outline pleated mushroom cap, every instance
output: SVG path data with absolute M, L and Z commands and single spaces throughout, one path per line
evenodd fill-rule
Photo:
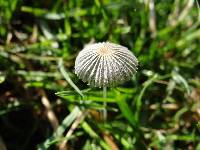
M 117 44 L 106 42 L 101 42 L 103 43 L 98 43 L 87 45 L 78 55 L 75 61 L 75 74 L 81 79 L 89 85 L 93 87 L 102 87 L 107 86 L 105 87 L 115 86 L 121 84 L 126 81 L 130 80 L 133 74 L 136 72 L 138 63 L 137 58 L 133 55 L 134 54 L 125 47 Z

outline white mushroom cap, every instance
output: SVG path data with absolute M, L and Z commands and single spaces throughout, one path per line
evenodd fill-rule
M 88 83 L 88 85 L 95 87 L 104 87 L 104 86 L 108 87 L 117 85 L 122 83 L 131 79 L 132 75 L 136 72 L 138 63 L 137 59 L 131 51 L 130 51 L 125 47 L 117 44 L 106 42 L 101 42 L 103 43 L 98 43 L 87 45 L 78 55 L 75 62 L 75 72 L 79 78 Z

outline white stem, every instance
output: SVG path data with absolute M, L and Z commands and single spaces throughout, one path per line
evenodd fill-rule
M 107 118 L 107 110 L 106 109 L 107 105 L 106 101 L 107 95 L 107 88 L 105 85 L 103 88 L 103 95 L 104 101 L 103 106 L 104 104 L 103 114 L 103 116 L 104 122 Z

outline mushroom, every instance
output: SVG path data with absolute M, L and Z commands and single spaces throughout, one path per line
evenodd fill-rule
M 137 58 L 133 55 L 134 54 L 125 47 L 117 44 L 116 44 L 108 42 L 101 42 L 103 43 L 98 43 L 87 45 L 78 55 L 75 62 L 75 72 L 79 78 L 88 83 L 88 85 L 92 86 L 93 87 L 106 87 L 115 86 L 124 82 L 130 79 L 135 72 L 136 72 L 138 63 Z
M 87 82 L 89 86 L 96 87 L 103 87 L 104 95 L 105 98 L 106 96 L 106 87 L 112 87 L 123 83 L 131 79 L 132 75 L 136 72 L 138 64 L 138 61 L 134 54 L 125 47 L 120 45 L 108 42 L 100 42 L 98 43 L 90 44 L 86 46 L 83 50 L 81 50 L 77 57 L 75 61 L 75 73 L 83 82 Z

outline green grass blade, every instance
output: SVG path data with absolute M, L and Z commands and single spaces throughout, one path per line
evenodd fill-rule
M 59 66 L 58 64 L 59 68 L 59 69 L 61 73 L 65 79 L 71 86 L 72 87 L 74 88 L 77 93 L 78 93 L 83 97 L 84 97 L 83 93 L 81 91 L 73 82 L 64 68 L 63 61 L 61 58 L 59 61 Z
M 117 98 L 116 99 L 118 106 L 120 109 L 123 115 L 130 123 L 133 127 L 136 127 L 137 125 L 136 119 L 134 114 L 133 113 L 131 109 L 124 98 L 121 95 L 119 91 L 116 91 Z
M 81 111 L 78 107 L 75 107 L 69 115 L 65 117 L 65 118 L 59 126 L 55 133 L 50 138 L 46 138 L 48 139 L 43 143 L 38 146 L 38 150 L 46 150 L 55 142 L 51 142 L 53 141 L 57 138 L 61 137 L 66 129 L 66 128 L 70 126 L 75 119 L 77 118 Z
M 87 133 L 93 138 L 97 139 L 100 145 L 106 150 L 111 150 L 107 143 L 104 142 L 104 140 L 102 140 L 99 136 L 92 128 L 87 122 L 83 122 L 82 125 L 83 128 L 86 132 Z
M 136 99 L 136 112 L 135 116 L 137 117 L 135 117 L 138 121 L 139 119 L 140 113 L 142 105 L 142 98 L 146 90 L 155 80 L 156 78 L 157 80 L 158 75 L 156 74 L 154 75 L 148 80 L 144 83 L 144 86 L 140 93 L 139 97 Z

